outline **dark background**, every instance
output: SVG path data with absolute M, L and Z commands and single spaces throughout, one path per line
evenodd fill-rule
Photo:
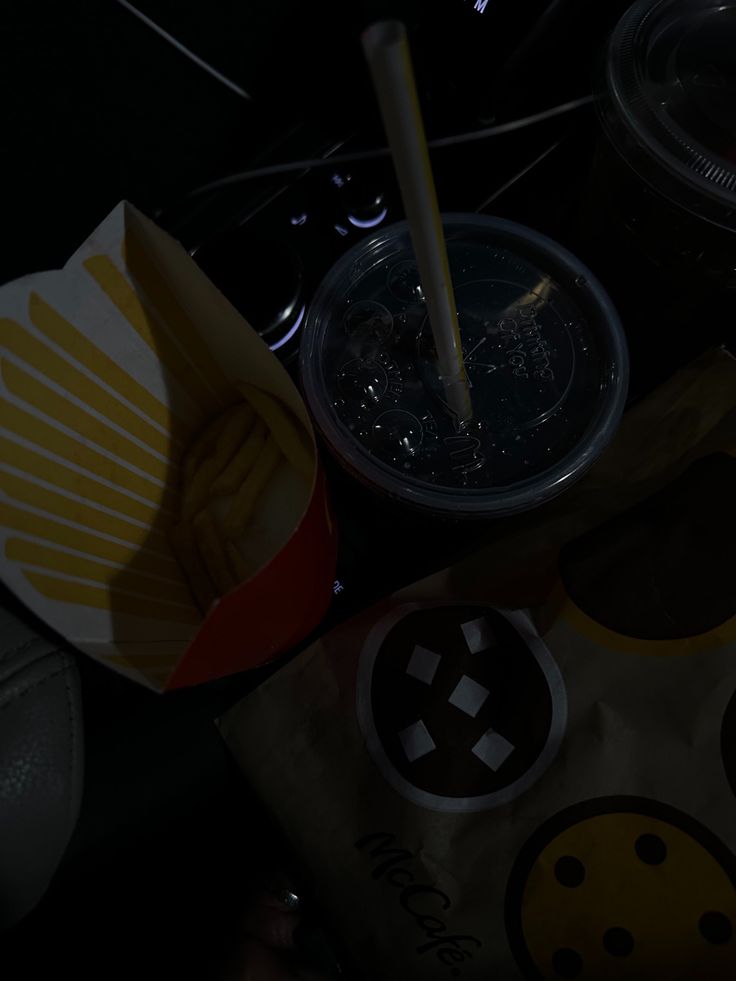
M 150 214 L 196 185 L 263 159 L 281 160 L 316 151 L 318 132 L 340 137 L 360 131 L 368 142 L 382 138 L 359 41 L 360 29 L 380 16 L 400 17 L 408 25 L 428 128 L 442 135 L 577 96 L 589 83 L 590 69 L 606 30 L 628 4 L 625 0 L 490 0 L 481 16 L 471 0 L 313 0 L 137 0 L 138 8 L 254 97 L 248 103 L 203 72 L 113 0 L 5 0 L 0 10 L 0 51 L 3 73 L 3 226 L 6 252 L 0 267 L 2 282 L 28 272 L 59 266 L 123 196 Z M 504 82 L 498 83 L 499 72 L 508 61 Z
M 113 0 L 5 0 L 0 15 L 0 39 L 5 82 L 3 86 L 3 222 L 7 251 L 0 270 L 4 281 L 38 269 L 58 266 L 123 196 L 148 212 L 200 182 L 218 175 L 229 160 L 242 162 L 278 144 L 284 133 L 312 118 L 328 120 L 339 129 L 367 92 L 358 32 L 374 11 L 388 8 L 410 15 L 417 3 L 380 4 L 323 0 L 313 4 L 292 0 L 211 0 L 196 3 L 177 0 L 140 0 L 138 7 L 197 54 L 255 97 L 249 104 L 203 72 Z

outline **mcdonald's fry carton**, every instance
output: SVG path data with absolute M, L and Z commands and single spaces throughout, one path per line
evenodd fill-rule
M 159 690 L 195 684 L 264 663 L 300 641 L 321 621 L 332 595 L 337 542 L 310 421 L 296 388 L 263 342 L 175 241 L 125 201 L 120 203 L 62 269 L 25 277 L 0 288 L 0 567 L 4 582 L 29 608 L 81 650 L 128 677 Z

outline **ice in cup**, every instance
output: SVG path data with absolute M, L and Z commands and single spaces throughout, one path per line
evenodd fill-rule
M 407 223 L 393 225 L 346 253 L 322 281 L 308 312 L 301 349 L 301 374 L 309 408 L 330 449 L 351 473 L 378 493 L 438 514 L 481 517 L 506 514 L 534 507 L 562 492 L 587 470 L 612 437 L 622 413 L 627 394 L 628 358 L 624 334 L 614 307 L 599 282 L 575 256 L 545 236 L 514 223 L 481 215 L 447 214 L 443 222 L 473 408 L 473 421 L 460 429 L 446 402 Z

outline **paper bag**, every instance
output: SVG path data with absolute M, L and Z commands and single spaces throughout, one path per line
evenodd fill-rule
M 496 589 L 504 589 L 502 559 L 514 551 L 501 544 L 406 589 L 330 633 L 244 701 L 221 722 L 223 733 L 250 783 L 271 810 L 311 874 L 329 925 L 350 951 L 357 976 L 384 981 L 474 981 L 560 978 L 725 981 L 736 976 L 736 542 L 731 512 L 736 498 L 736 459 L 725 452 L 735 430 L 727 406 L 696 439 L 659 451 L 659 464 L 638 434 L 627 460 L 633 472 L 646 473 L 648 491 L 632 509 L 610 509 L 608 519 L 564 547 L 556 560 L 558 580 L 546 603 L 533 613 L 497 608 Z M 736 365 L 717 357 L 718 371 L 736 380 Z M 708 455 L 689 463 L 697 443 Z M 655 473 L 673 478 L 652 489 Z M 632 411 L 647 420 L 650 405 Z

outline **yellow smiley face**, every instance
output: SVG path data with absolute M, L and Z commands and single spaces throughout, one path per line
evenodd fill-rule
M 509 890 L 509 937 L 529 977 L 555 979 L 658 981 L 722 981 L 736 977 L 736 890 L 729 872 L 731 857 L 725 848 L 705 829 L 681 815 L 686 829 L 650 813 L 621 812 L 596 814 L 571 823 L 536 847 L 514 870 L 523 877 Z

